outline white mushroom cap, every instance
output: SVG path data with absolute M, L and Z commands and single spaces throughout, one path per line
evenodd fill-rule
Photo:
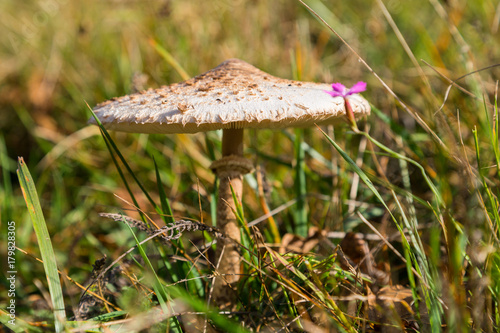
M 332 97 L 323 91 L 331 91 L 331 85 L 288 80 L 275 77 L 262 71 L 243 61 L 236 59 L 229 59 L 210 71 L 183 82 L 109 100 L 96 106 L 94 112 L 106 128 L 121 131 L 139 133 L 192 133 L 220 129 L 305 127 L 315 124 L 327 124 L 337 122 L 345 117 L 345 104 L 342 97 Z M 370 104 L 359 95 L 352 95 L 348 97 L 355 116 L 359 117 L 370 114 Z M 96 122 L 91 118 L 90 123 Z

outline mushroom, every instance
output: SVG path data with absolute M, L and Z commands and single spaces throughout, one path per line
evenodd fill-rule
M 266 73 L 239 59 L 230 59 L 211 70 L 186 81 L 109 100 L 96 106 L 93 111 L 107 129 L 137 133 L 191 133 L 222 129 L 222 158 L 212 163 L 211 168 L 219 179 L 219 197 L 217 205 L 217 226 L 228 239 L 219 239 L 217 247 L 218 268 L 219 274 L 215 280 L 213 298 L 216 305 L 233 304 L 236 298 L 228 287 L 239 280 L 241 258 L 236 244 L 240 242 L 240 232 L 234 211 L 235 205 L 232 195 L 231 185 L 239 201 L 242 196 L 242 179 L 244 174 L 253 171 L 252 163 L 243 157 L 243 128 L 269 128 L 304 127 L 315 124 L 331 124 L 343 119 L 346 112 L 344 97 L 330 97 L 325 91 L 331 89 L 330 85 L 281 79 Z M 359 117 L 370 113 L 370 107 L 367 101 L 357 94 L 347 97 L 355 116 Z

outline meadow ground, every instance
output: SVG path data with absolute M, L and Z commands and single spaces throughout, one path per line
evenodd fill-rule
M 496 1 L 437 0 L 419 1 L 383 0 L 324 1 L 304 0 L 345 42 L 296 0 L 269 0 L 200 1 L 190 0 L 0 1 L 0 189 L 2 278 L 0 284 L 0 322 L 14 331 L 112 330 L 133 331 L 148 330 L 188 332 L 216 326 L 227 331 L 378 331 L 382 330 L 463 331 L 498 331 L 500 327 L 500 217 L 499 213 L 500 153 L 496 102 L 500 55 L 500 4 Z M 271 74 L 285 78 L 350 85 L 364 80 L 369 86 L 363 96 L 372 104 L 372 115 L 359 123 L 360 132 L 353 132 L 348 126 L 301 129 L 246 131 L 245 154 L 261 171 L 246 176 L 241 219 L 249 223 L 276 209 L 273 220 L 263 219 L 255 228 L 243 229 L 243 276 L 238 286 L 238 307 L 222 313 L 206 310 L 212 280 L 213 232 L 196 230 L 184 233 L 180 239 L 164 242 L 155 237 L 110 267 L 111 263 L 149 235 L 98 213 L 124 214 L 139 221 L 146 216 L 161 226 L 174 220 L 190 219 L 211 225 L 215 219 L 216 186 L 208 165 L 220 156 L 221 132 L 186 135 L 157 135 L 109 133 L 119 152 L 108 147 L 97 126 L 88 126 L 89 108 L 109 98 L 180 81 L 214 67 L 228 58 L 240 58 Z M 45 232 L 41 215 L 32 213 L 42 212 L 49 237 L 36 238 Z M 37 195 L 29 195 L 29 186 L 35 184 Z M 26 188 L 28 206 L 23 197 L 21 185 Z M 108 266 L 111 270 L 95 279 Z

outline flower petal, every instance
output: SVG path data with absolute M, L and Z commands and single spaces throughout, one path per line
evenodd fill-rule
M 366 90 L 366 88 L 367 84 L 365 82 L 361 81 L 359 82 L 358 82 L 350 88 L 346 95 L 350 95 L 362 92 Z
M 343 84 L 339 83 L 333 83 L 332 86 L 333 91 L 334 91 L 341 94 L 343 97 L 347 90 L 346 88 Z
M 324 92 L 332 96 L 333 97 L 343 97 L 343 94 L 339 92 L 335 91 L 328 91 L 324 90 Z

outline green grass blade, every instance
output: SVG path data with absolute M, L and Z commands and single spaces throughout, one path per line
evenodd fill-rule
M 251 235 L 250 230 L 246 222 L 245 223 L 244 212 L 243 207 L 236 194 L 231 184 L 230 183 L 230 188 L 233 200 L 235 205 L 235 209 L 233 211 L 236 217 L 240 227 L 240 232 L 242 236 L 241 238 L 241 242 L 243 246 L 242 251 L 243 256 L 249 261 L 253 259 L 257 261 L 256 256 L 252 255 L 250 248 L 255 246 L 253 239 Z
M 38 242 L 52 302 L 55 323 L 55 332 L 62 332 L 64 329 L 64 323 L 66 320 L 66 315 L 63 296 L 55 256 L 43 214 L 38 197 L 35 185 L 30 173 L 22 157 L 18 159 L 18 168 L 17 172 L 20 184 L 35 232 Z
M 475 147 L 476 158 L 479 172 L 479 176 L 481 180 L 482 185 L 487 196 L 489 205 L 490 205 L 489 214 L 494 221 L 496 226 L 497 234 L 499 233 L 500 227 L 500 221 L 499 204 L 498 200 L 494 195 L 491 190 L 491 189 L 486 180 L 482 166 L 482 161 L 480 155 L 480 150 L 479 143 L 478 132 L 476 128 L 472 129 L 474 139 Z
M 153 157 L 153 160 L 155 168 L 156 177 L 158 189 L 162 211 L 163 212 L 162 217 L 163 218 L 165 223 L 174 223 L 175 221 L 171 207 L 163 187 L 159 170 L 155 159 Z
M 35 326 L 29 324 L 23 320 L 17 317 L 16 316 L 15 323 L 16 324 L 12 324 L 12 319 L 7 312 L 6 312 L 2 309 L 0 309 L 0 323 L 13 332 L 17 333 L 28 332 L 43 332 L 43 330 Z
M 289 271 L 303 281 L 307 287 L 309 287 L 314 295 L 319 300 L 326 303 L 327 307 L 329 307 L 332 311 L 337 316 L 339 324 L 341 324 L 343 329 L 348 332 L 354 333 L 356 332 L 354 327 L 343 311 L 342 311 L 332 299 L 323 293 L 310 277 L 301 272 L 297 267 L 286 260 L 283 256 L 276 252 L 271 255 L 279 262 Z M 283 282 L 287 284 L 291 284 L 295 283 L 290 280 L 283 279 Z
M 110 156 L 116 168 L 118 173 L 124 184 L 124 185 L 132 200 L 134 205 L 139 208 L 139 205 L 128 183 L 128 182 L 113 153 L 111 142 L 107 140 L 103 132 L 101 132 L 103 136 L 105 143 L 110 154 Z M 144 217 L 142 212 L 139 212 L 141 216 L 141 217 L 146 224 L 149 225 L 149 221 Z
M 306 196 L 307 192 L 306 184 L 305 161 L 305 152 L 302 145 L 304 134 L 304 129 L 296 129 L 295 132 L 294 146 L 295 156 L 295 177 L 294 181 L 295 189 L 295 193 L 297 200 L 296 209 L 294 215 L 295 222 L 294 231 L 298 236 L 307 237 L 308 231 L 308 220 Z M 293 78 L 296 80 L 302 80 L 302 72 L 303 66 L 300 48 L 296 48 L 294 52 L 290 51 L 290 56 L 292 63 Z
M 300 236 L 307 237 L 308 229 L 307 218 L 308 220 L 306 197 L 307 191 L 306 184 L 305 163 L 305 153 L 302 145 L 303 137 L 303 129 L 297 129 L 295 139 L 295 151 L 296 155 L 295 176 L 295 189 L 297 198 L 297 202 L 295 214 L 295 233 Z
M 122 310 L 120 311 L 116 311 L 108 313 L 105 313 L 92 318 L 91 320 L 94 321 L 98 321 L 102 322 L 111 320 L 112 319 L 117 318 L 122 316 L 127 315 L 127 312 Z
M 250 333 L 250 331 L 245 329 L 233 320 L 224 315 L 221 315 L 215 311 L 209 311 L 205 302 L 187 293 L 184 289 L 174 286 L 168 286 L 169 292 L 172 297 L 181 299 L 185 302 L 197 312 L 207 312 L 207 317 L 218 327 L 224 332 L 233 333 Z

